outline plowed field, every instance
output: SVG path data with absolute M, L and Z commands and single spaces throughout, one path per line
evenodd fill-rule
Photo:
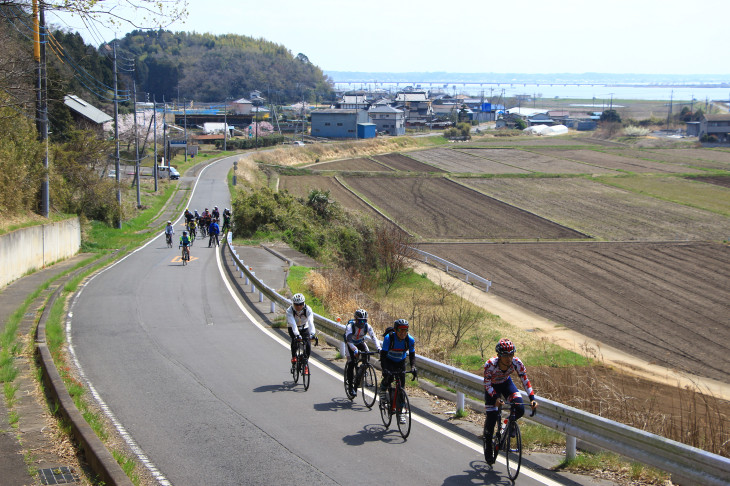
M 721 160 L 713 160 L 716 155 L 709 154 L 705 155 L 703 150 L 693 149 L 682 150 L 680 149 L 653 149 L 611 149 L 611 152 L 616 154 L 639 159 L 648 159 L 671 163 L 682 166 L 690 167 L 698 167 L 711 169 L 730 170 L 729 164 L 723 162 L 725 156 L 720 153 Z M 715 152 L 722 152 L 716 150 Z M 728 152 L 723 153 L 728 154 Z
M 412 152 L 409 154 L 414 158 L 425 163 L 438 167 L 447 172 L 457 173 L 488 174 L 526 174 L 530 171 L 491 160 L 478 157 L 450 149 L 441 148 L 422 151 Z
M 459 179 L 463 182 L 495 198 L 565 226 L 599 239 L 611 241 L 654 241 L 719 240 L 728 239 L 730 222 L 727 217 L 699 209 L 666 201 L 580 178 L 555 178 L 525 179 L 501 178 L 497 179 Z
M 444 172 L 443 170 L 431 165 L 420 162 L 410 157 L 400 154 L 395 153 L 391 154 L 373 156 L 372 158 L 379 162 L 399 171 L 420 172 Z
M 580 233 L 491 198 L 443 178 L 345 177 L 346 183 L 407 230 L 423 238 L 454 239 L 572 239 L 585 237 Z
M 421 249 L 440 256 L 493 281 L 490 291 L 556 322 L 612 346 L 635 353 L 644 360 L 729 383 L 730 359 L 730 247 L 722 244 L 704 243 L 683 244 L 617 243 L 550 243 L 466 244 L 421 244 Z
M 555 157 L 570 159 L 605 168 L 640 173 L 701 173 L 701 170 L 675 164 L 655 162 L 629 157 L 590 150 L 581 150 L 539 149 L 539 152 Z
M 393 169 L 378 163 L 368 158 L 356 158 L 352 159 L 347 159 L 329 162 L 322 162 L 307 166 L 307 168 L 314 170 L 352 171 L 375 172 L 379 172 L 392 171 Z
M 530 172 L 538 172 L 548 174 L 598 174 L 612 172 L 611 170 L 605 168 L 550 156 L 539 153 L 515 149 L 459 149 L 458 152 L 467 153 L 481 158 L 485 158 Z

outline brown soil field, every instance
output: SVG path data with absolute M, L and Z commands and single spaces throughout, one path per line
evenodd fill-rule
M 506 164 L 513 167 L 518 167 L 527 171 L 544 173 L 549 174 L 599 174 L 613 172 L 612 170 L 587 164 L 550 156 L 538 152 L 515 149 L 459 149 L 458 151 Z
M 374 216 L 378 214 L 372 208 L 337 181 L 334 177 L 320 176 L 281 176 L 279 182 L 279 190 L 287 190 L 293 195 L 297 197 L 306 198 L 311 190 L 316 189 L 324 191 L 330 191 L 330 197 L 346 208 L 357 210 Z
M 496 145 L 504 147 L 544 146 L 547 145 L 559 147 L 562 146 L 576 146 L 589 144 L 587 142 L 579 139 L 567 138 L 551 138 L 548 143 L 544 138 L 524 135 L 512 137 L 507 137 L 501 136 L 497 137 L 487 132 L 487 134 L 482 136 L 477 135 L 470 141 L 466 144 L 460 144 L 456 146 L 460 148 L 463 147 L 474 148 L 482 145 L 492 147 Z
M 418 246 L 423 250 L 440 256 L 493 281 L 491 292 L 568 328 L 656 364 L 730 383 L 730 246 L 718 243 L 635 243 L 547 242 L 487 244 L 425 243 Z
M 487 174 L 527 174 L 529 171 L 490 160 L 477 157 L 454 150 L 443 148 L 425 150 L 423 151 L 411 152 L 410 156 L 425 163 L 442 168 L 445 172 L 458 173 Z
M 430 172 L 441 173 L 446 171 L 436 167 L 416 160 L 410 157 L 396 153 L 391 154 L 379 155 L 371 157 L 378 162 L 388 166 L 397 171 L 418 172 Z
M 653 241 L 722 240 L 728 238 L 728 219 L 721 215 L 635 193 L 581 178 L 545 178 L 535 179 L 513 178 L 493 179 L 459 179 L 464 183 L 476 188 L 489 196 L 595 238 L 612 241 Z
M 583 149 L 571 150 L 549 149 L 535 149 L 539 152 L 550 156 L 570 159 L 605 168 L 640 173 L 700 173 L 703 171 L 669 163 L 653 162 L 615 154 Z
M 343 181 L 408 231 L 423 238 L 454 239 L 566 239 L 585 238 L 580 233 L 491 198 L 444 178 L 433 178 L 347 177 Z
M 700 177 L 692 178 L 692 180 L 702 181 L 703 182 L 712 184 L 728 188 L 730 188 L 730 176 L 717 176 L 713 177 Z
M 322 162 L 306 166 L 306 168 L 314 170 L 352 171 L 379 172 L 391 171 L 394 169 L 378 163 L 368 158 L 361 157 L 363 158 L 357 158 L 340 160 L 329 162 Z

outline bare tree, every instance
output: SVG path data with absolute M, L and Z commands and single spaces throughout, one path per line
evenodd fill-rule
M 461 340 L 487 316 L 486 312 L 460 296 L 453 294 L 450 303 L 442 308 L 443 324 L 446 330 L 453 338 L 452 344 L 452 348 L 457 347 Z
M 384 273 L 385 294 L 387 295 L 398 278 L 410 266 L 409 261 L 413 257 L 412 242 L 412 237 L 395 226 L 390 224 L 383 224 L 378 227 L 376 231 L 376 246 L 380 263 L 382 266 Z

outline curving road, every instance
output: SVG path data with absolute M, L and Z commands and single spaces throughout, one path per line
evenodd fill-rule
M 299 484 L 356 484 L 364 482 L 418 484 L 510 484 L 500 463 L 493 472 L 484 465 L 480 445 L 449 437 L 415 420 L 409 441 L 404 442 L 393 428 L 386 433 L 381 424 L 379 414 L 345 400 L 340 376 L 331 376 L 321 364 L 314 368 L 310 391 L 290 385 L 288 346 L 255 324 L 228 289 L 220 270 L 220 255 L 198 242 L 191 251 L 194 260 L 184 268 L 179 262 L 177 248 L 167 249 L 161 236 L 88 281 L 73 301 L 68 322 L 72 352 L 91 388 L 162 484 L 186 485 Z M 212 164 L 201 173 L 189 207 L 202 211 L 205 206 L 231 207 L 225 178 L 232 165 L 233 157 Z M 523 469 L 519 484 L 557 484 L 529 477 L 530 471 Z

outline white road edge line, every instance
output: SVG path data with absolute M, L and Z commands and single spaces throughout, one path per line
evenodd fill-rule
M 232 287 L 222 268 L 222 264 L 220 255 L 222 251 L 216 251 L 216 258 L 219 271 L 222 279 L 232 297 L 243 314 L 257 327 L 264 333 L 287 349 L 290 349 L 290 343 L 273 332 L 269 327 L 262 324 L 253 316 L 242 302 L 238 294 Z M 458 435 L 422 416 L 412 413 L 412 419 L 449 438 L 483 455 L 483 446 Z M 530 477 L 548 486 L 559 486 L 561 484 L 539 473 L 524 467 L 520 469 L 520 474 Z M 315 359 L 309 362 L 336 379 L 340 380 L 342 376 L 336 373 L 328 367 L 321 364 Z M 505 459 L 500 455 L 497 459 L 500 463 L 506 465 Z
M 153 243 L 160 235 L 153 237 L 146 243 L 114 263 L 98 272 L 81 285 L 69 307 L 66 322 L 66 337 L 69 352 L 81 378 L 85 381 L 90 392 L 99 406 L 132 451 L 158 482 L 161 486 L 172 486 L 172 484 L 149 459 L 120 422 L 117 419 L 85 374 L 77 357 L 73 344 L 71 331 L 72 327 L 73 310 L 80 296 L 87 285 L 95 278 Z M 201 175 L 210 167 L 230 157 L 226 157 L 211 163 L 202 169 L 190 193 L 190 200 L 194 193 Z M 177 224 L 184 215 L 180 215 L 173 224 Z M 164 235 L 164 231 L 160 234 Z

